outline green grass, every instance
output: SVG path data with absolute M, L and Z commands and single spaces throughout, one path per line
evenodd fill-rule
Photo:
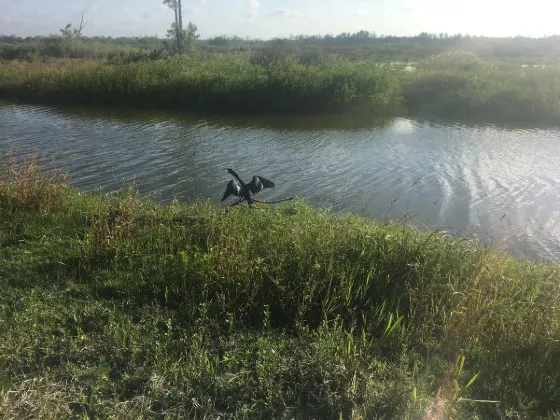
M 419 72 L 403 86 L 403 99 L 409 110 L 425 115 L 436 115 L 445 117 L 484 118 L 488 120 L 514 121 L 551 122 L 558 123 L 560 119 L 560 67 L 553 65 L 542 68 L 524 68 L 518 64 L 504 64 L 482 61 L 473 54 L 463 53 L 445 53 L 419 63 Z
M 441 34 L 421 34 L 417 36 L 407 37 L 386 36 L 376 37 L 362 33 L 346 33 L 336 37 L 298 36 L 294 39 L 254 40 L 221 36 L 211 39 L 198 39 L 195 44 L 199 52 L 206 54 L 246 51 L 255 51 L 277 46 L 285 47 L 296 50 L 318 50 L 337 54 L 352 60 L 372 59 L 384 61 L 413 61 L 425 59 L 436 54 L 459 49 L 474 53 L 486 59 L 516 61 L 523 63 L 557 63 L 560 56 L 560 44 L 558 36 L 540 38 L 468 36 Z M 114 55 L 137 56 L 162 48 L 165 40 L 154 37 L 84 37 L 69 47 L 60 36 L 40 36 L 23 39 L 13 36 L 0 36 L 0 60 L 27 59 L 35 60 L 47 57 L 64 57 L 88 59 L 96 58 L 109 59 Z
M 0 403 L 1 418 L 67 418 L 72 416 L 96 418 L 219 418 L 436 418 L 450 415 L 454 418 L 557 418 L 560 401 L 560 266 L 533 264 L 488 251 L 475 242 L 417 230 L 394 223 L 385 224 L 314 209 L 302 202 L 275 207 L 234 208 L 227 214 L 210 203 L 158 205 L 127 191 L 112 197 L 70 189 L 61 177 L 40 172 L 32 161 L 22 168 L 8 163 L 0 181 Z
M 352 61 L 319 53 L 294 55 L 278 52 L 278 57 L 271 58 L 265 54 L 220 54 L 112 65 L 58 67 L 52 69 L 47 66 L 0 66 L 0 98 L 67 104 L 118 104 L 126 106 L 162 107 L 194 111 L 230 113 L 283 113 L 360 112 L 379 114 L 396 114 L 406 110 L 412 115 L 464 118 L 485 118 L 495 120 L 557 123 L 560 119 L 560 68 L 554 65 L 544 68 L 523 68 L 517 64 L 500 64 L 480 60 L 471 53 L 445 53 L 417 63 L 417 71 L 408 73 L 397 67 L 365 60 Z
M 334 111 L 353 106 L 386 106 L 394 103 L 397 95 L 397 80 L 390 71 L 334 59 L 326 65 L 306 66 L 290 58 L 266 67 L 251 63 L 248 55 L 217 55 L 207 59 L 187 58 L 175 58 L 167 60 L 62 71 L 39 70 L 19 71 L 8 68 L 0 69 L 0 97 L 14 97 L 26 100 L 38 100 L 50 102 L 90 104 L 131 104 L 196 110 L 231 112 L 295 112 Z
M 14 44 L 0 43 L 0 60 L 11 61 L 11 60 L 42 61 L 55 58 L 80 59 L 90 59 L 103 60 L 108 63 L 116 57 L 145 57 L 147 58 L 156 54 L 161 50 L 161 45 L 154 45 L 135 47 L 96 42 L 78 43 L 71 46 L 66 46 L 62 38 L 48 38 L 36 43 L 19 43 Z

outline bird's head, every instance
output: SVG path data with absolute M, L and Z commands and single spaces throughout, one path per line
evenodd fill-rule
M 226 171 L 227 172 L 232 176 L 238 179 L 239 181 L 239 176 L 237 174 L 233 169 L 229 168 L 224 168 Z
M 238 176 L 234 170 L 230 168 L 225 168 L 226 172 L 227 172 L 231 175 L 235 177 L 239 177 Z

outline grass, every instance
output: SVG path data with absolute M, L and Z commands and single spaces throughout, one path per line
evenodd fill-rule
M 460 54 L 448 53 L 434 57 L 419 64 L 420 71 L 403 87 L 403 98 L 408 109 L 426 115 L 436 115 L 446 117 L 484 118 L 493 120 L 506 121 L 560 122 L 560 67 L 552 65 L 544 68 L 524 68 L 520 65 L 504 64 L 482 61 L 473 54 Z
M 540 38 L 506 37 L 499 38 L 482 36 L 468 36 L 441 34 L 422 34 L 410 37 L 383 36 L 374 38 L 371 33 L 364 39 L 364 33 L 344 34 L 335 37 L 324 36 L 296 36 L 295 39 L 249 40 L 238 37 L 218 37 L 211 39 L 200 39 L 195 42 L 198 51 L 205 54 L 246 51 L 256 51 L 276 46 L 298 50 L 318 50 L 337 54 L 351 60 L 408 61 L 422 60 L 438 54 L 458 49 L 474 53 L 485 59 L 515 61 L 523 63 L 557 63 L 560 56 L 560 44 L 558 36 Z M 62 57 L 109 60 L 115 56 L 137 58 L 162 49 L 164 40 L 153 37 L 122 37 L 118 38 L 104 37 L 81 37 L 80 41 L 69 45 L 59 36 L 40 36 L 23 39 L 12 36 L 0 36 L 0 60 L 12 60 L 16 59 L 35 60 L 47 57 Z
M 83 60 L 103 60 L 106 62 L 116 57 L 131 56 L 148 56 L 154 53 L 162 47 L 157 44 L 146 46 L 131 47 L 124 45 L 113 45 L 109 43 L 92 42 L 84 43 L 76 43 L 72 45 L 66 45 L 63 39 L 59 37 L 51 38 L 46 37 L 35 43 L 21 43 L 9 44 L 0 42 L 0 60 L 7 61 L 17 60 L 34 61 L 42 61 L 52 59 L 58 59 L 67 58 Z
M 87 67 L 65 71 L 35 70 L 24 72 L 3 68 L 0 72 L 0 97 L 14 97 L 26 100 L 37 100 L 62 103 L 103 104 L 131 104 L 224 112 L 292 112 L 333 111 L 352 106 L 386 106 L 394 103 L 397 92 L 396 79 L 388 70 L 356 65 L 342 60 L 333 60 L 327 65 L 307 66 L 291 60 L 283 60 L 267 67 L 251 63 L 247 55 L 219 55 L 208 59 L 184 58 L 110 66 Z
M 405 72 L 400 68 L 364 60 L 350 61 L 336 56 L 320 54 L 283 55 L 279 51 L 273 60 L 265 54 L 216 54 L 112 65 L 100 64 L 41 66 L 31 64 L 23 66 L 5 65 L 0 67 L 0 98 L 67 104 L 118 104 L 129 106 L 162 107 L 194 111 L 229 113 L 290 113 L 355 112 L 382 114 L 400 113 L 404 110 L 413 115 L 465 118 L 489 118 L 495 120 L 557 123 L 560 119 L 560 67 L 552 65 L 544 68 L 524 68 L 516 64 L 501 64 L 481 60 L 471 53 L 444 53 L 418 63 L 416 72 Z
M 8 161 L 0 179 L 0 358 L 0 413 L 3 418 L 67 417 L 118 418 L 398 418 L 557 418 L 560 401 L 560 294 L 558 265 L 531 264 L 489 251 L 475 242 L 415 230 L 395 223 L 381 224 L 353 216 L 316 210 L 301 202 L 276 207 L 234 208 L 227 214 L 210 203 L 158 205 L 127 190 L 116 196 L 76 191 L 57 173 L 42 171 L 32 159 L 23 165 Z
M 87 67 L 95 67 L 99 66 L 100 62 L 96 60 L 84 59 L 65 59 L 49 58 L 44 60 L 31 61 L 15 60 L 5 61 L 0 63 L 0 68 L 6 70 L 18 72 L 41 71 L 67 71 Z

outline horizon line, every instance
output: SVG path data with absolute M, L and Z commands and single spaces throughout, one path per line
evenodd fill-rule
M 427 32 L 423 32 L 413 35 L 378 34 L 374 31 L 361 30 L 356 32 L 341 32 L 337 34 L 328 33 L 320 34 L 294 34 L 264 38 L 224 34 L 209 36 L 199 39 L 199 41 L 206 41 L 218 38 L 225 38 L 229 40 L 262 41 L 286 40 L 295 41 L 300 41 L 296 38 L 324 40 L 344 40 L 341 35 L 348 35 L 347 39 L 359 34 L 370 35 L 361 39 L 363 40 L 390 39 L 416 39 L 423 38 L 429 40 L 438 40 L 455 39 L 459 38 L 466 39 L 480 38 L 487 39 L 513 39 L 517 38 L 526 39 L 547 39 L 560 37 L 560 33 L 539 36 L 533 35 L 512 35 L 494 36 L 490 35 L 465 33 Z M 81 37 L 86 39 L 97 38 L 111 38 L 115 39 L 122 38 L 138 39 L 153 38 L 160 40 L 164 40 L 168 37 L 157 34 L 145 35 L 84 35 Z M 17 38 L 23 40 L 30 38 L 45 38 L 62 36 L 60 34 L 54 33 L 43 35 L 29 35 L 25 36 L 14 34 L 4 34 L 0 33 L 0 38 Z

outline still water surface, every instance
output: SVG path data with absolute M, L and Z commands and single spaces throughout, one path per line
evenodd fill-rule
M 101 188 L 111 191 L 134 181 L 141 194 L 154 194 L 163 202 L 175 197 L 183 201 L 202 198 L 218 203 L 229 179 L 223 168 L 232 166 L 245 180 L 256 174 L 272 179 L 278 187 L 259 194 L 261 199 L 278 199 L 296 195 L 316 206 L 330 207 L 339 212 L 349 211 L 376 219 L 399 218 L 408 212 L 414 216 L 413 224 L 430 228 L 442 227 L 452 234 L 477 234 L 484 242 L 522 257 L 539 260 L 560 260 L 560 128 L 506 127 L 404 119 L 365 120 L 346 117 L 205 117 L 148 111 L 127 111 L 93 108 L 55 108 L 0 103 L 0 151 L 14 150 L 20 156 L 34 149 L 70 171 L 74 185 L 84 189 Z

